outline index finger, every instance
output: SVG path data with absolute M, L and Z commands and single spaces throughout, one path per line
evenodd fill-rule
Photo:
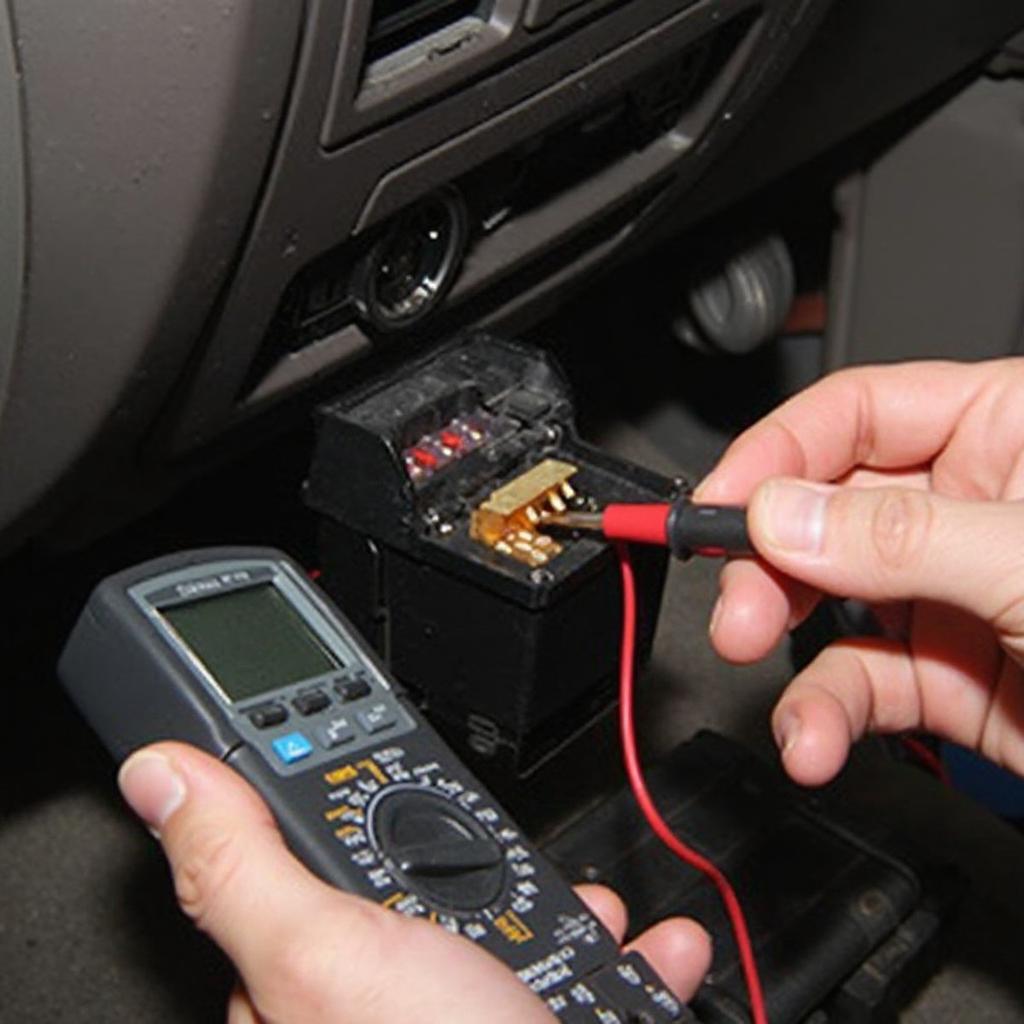
M 697 501 L 744 504 L 758 484 L 769 477 L 784 475 L 829 482 L 857 467 L 889 470 L 926 464 L 947 445 L 966 410 L 997 373 L 1005 373 L 1008 360 L 974 364 L 930 361 L 847 369 L 828 376 L 792 398 L 738 437 L 694 494 Z

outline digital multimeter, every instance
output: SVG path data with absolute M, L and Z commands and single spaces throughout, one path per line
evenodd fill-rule
M 224 760 L 252 783 L 266 799 L 296 855 L 328 882 L 409 916 L 422 916 L 481 945 L 506 963 L 562 1021 L 645 1024 L 694 1020 L 640 956 L 622 954 L 614 940 L 417 711 L 342 616 L 294 563 L 275 549 L 204 549 L 155 560 L 106 579 L 95 589 L 62 654 L 58 673 L 71 696 L 118 762 L 140 746 L 165 738 L 189 742 Z

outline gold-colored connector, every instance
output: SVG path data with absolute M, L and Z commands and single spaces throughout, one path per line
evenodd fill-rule
M 492 493 L 489 498 L 473 511 L 470 524 L 470 536 L 498 552 L 533 567 L 544 566 L 562 550 L 562 546 L 550 536 L 540 532 L 538 528 L 547 519 L 565 512 L 569 501 L 576 496 L 569 479 L 578 472 L 576 465 L 548 458 Z

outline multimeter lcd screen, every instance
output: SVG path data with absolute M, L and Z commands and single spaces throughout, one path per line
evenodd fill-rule
M 332 670 L 339 666 L 295 610 L 286 601 L 274 585 L 266 584 L 162 610 L 162 614 L 207 669 L 231 701 L 238 702 Z

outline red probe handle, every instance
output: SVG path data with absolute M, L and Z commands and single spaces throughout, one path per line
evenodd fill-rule
M 620 504 L 614 503 L 605 507 L 602 517 L 602 527 L 605 537 L 611 540 L 620 540 L 665 546 L 669 545 L 668 528 L 668 519 L 672 508 L 671 504 Z
M 602 517 L 602 530 L 607 539 L 668 546 L 675 557 L 685 559 L 695 555 L 710 557 L 749 555 L 753 553 L 746 523 L 746 511 L 743 507 L 695 504 L 688 497 L 679 499 L 672 504 L 609 504 L 604 510 Z

